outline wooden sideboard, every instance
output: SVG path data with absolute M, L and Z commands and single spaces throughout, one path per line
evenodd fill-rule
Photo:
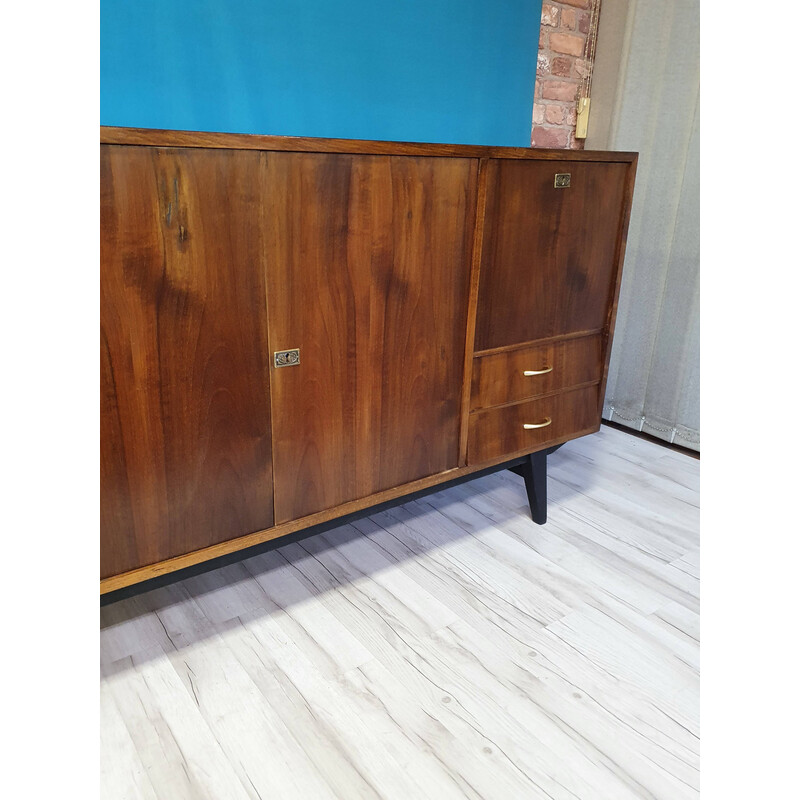
M 568 440 L 599 429 L 635 173 L 637 154 L 315 139 L 101 127 L 101 595 L 319 525 L 490 468 L 514 465 L 525 476 L 535 520 L 545 520 L 545 454 Z

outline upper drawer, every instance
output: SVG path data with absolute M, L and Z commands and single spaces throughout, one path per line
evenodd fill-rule
M 602 336 L 597 335 L 555 343 L 530 347 L 474 358 L 471 391 L 471 410 L 491 407 L 524 399 L 582 384 L 601 380 L 603 367 L 602 356 Z

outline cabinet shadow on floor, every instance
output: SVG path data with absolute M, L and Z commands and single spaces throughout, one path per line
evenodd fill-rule
M 388 592 L 396 588 L 396 576 L 383 587 L 380 575 L 406 561 L 426 556 L 445 561 L 461 539 L 480 536 L 483 530 L 511 525 L 524 540 L 535 538 L 540 527 L 531 521 L 523 479 L 506 469 L 363 517 L 305 539 L 278 546 L 266 552 L 114 602 L 100 609 L 101 673 L 106 677 L 165 654 L 175 653 L 259 618 L 288 614 L 308 603 L 325 603 L 325 594 L 344 591 L 358 602 L 373 602 L 370 592 L 374 580 Z M 570 485 L 552 479 L 548 481 L 551 504 L 568 503 L 571 496 L 586 490 L 587 470 L 580 470 Z M 553 466 L 568 467 L 570 459 L 579 458 L 566 447 L 547 457 Z M 409 590 L 415 586 L 409 578 Z

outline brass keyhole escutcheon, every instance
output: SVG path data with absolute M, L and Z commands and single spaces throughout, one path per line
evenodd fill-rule
M 274 364 L 275 368 L 299 365 L 300 359 L 299 348 L 288 350 L 274 352 Z

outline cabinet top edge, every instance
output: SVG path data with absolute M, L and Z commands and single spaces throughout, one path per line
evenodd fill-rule
M 350 154 L 396 155 L 522 159 L 571 161 L 596 161 L 634 163 L 639 153 L 604 151 L 547 149 L 520 147 L 339 139 L 211 132 L 100 126 L 100 143 L 110 145 L 131 145 L 165 147 L 186 147 Z

